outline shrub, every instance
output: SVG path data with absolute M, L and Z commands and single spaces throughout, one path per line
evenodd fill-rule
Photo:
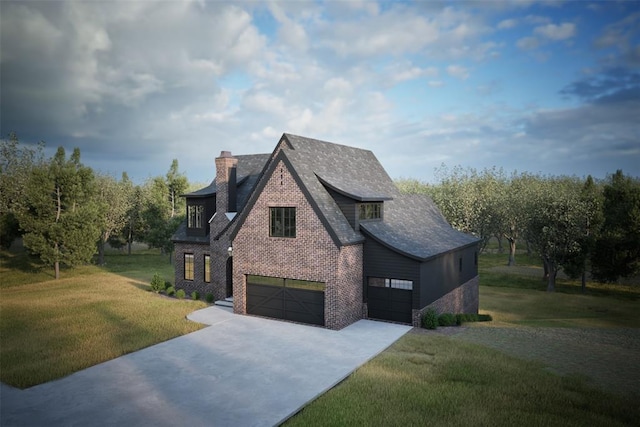
M 178 289 L 176 292 L 176 297 L 180 299 L 184 299 L 186 295 L 186 291 L 185 293 L 184 289 Z
M 491 321 L 492 319 L 491 315 L 487 314 L 476 314 L 471 313 L 467 314 L 457 314 L 456 317 L 457 324 L 460 325 L 466 322 L 474 322 Z
M 456 325 L 457 321 L 455 315 L 451 313 L 442 313 L 438 318 L 438 325 L 441 326 L 452 326 Z
M 156 272 L 153 277 L 150 284 L 151 286 L 151 290 L 154 292 L 158 293 L 164 290 L 164 282 L 159 273 Z
M 206 301 L 206 302 L 210 304 L 214 302 L 214 298 L 213 294 L 209 293 L 207 293 L 205 297 Z
M 438 318 L 436 313 L 434 309 L 430 308 L 423 314 L 422 319 L 422 327 L 428 329 L 436 329 L 438 325 Z
M 171 286 L 166 289 L 166 294 L 169 296 L 171 296 L 175 294 L 176 292 L 174 287 L 172 286 Z
M 165 281 L 164 284 L 164 289 L 162 290 L 166 290 L 173 285 L 172 284 L 170 281 L 169 281 Z
M 478 314 L 478 321 L 483 321 L 481 322 L 488 321 L 492 321 L 492 316 L 489 314 Z
M 191 294 L 191 298 L 194 300 L 198 300 L 200 299 L 200 295 L 198 291 L 193 291 Z

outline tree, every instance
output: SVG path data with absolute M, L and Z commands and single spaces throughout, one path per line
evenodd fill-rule
M 603 206 L 603 197 L 601 188 L 596 185 L 590 174 L 585 181 L 580 192 L 580 203 L 582 204 L 584 217 L 582 218 L 583 236 L 579 239 L 580 251 L 576 253 L 574 257 L 568 261 L 563 270 L 572 278 L 581 277 L 581 289 L 582 293 L 586 293 L 586 279 L 588 267 L 588 263 L 595 249 L 595 245 L 600 233 L 600 230 L 604 219 L 602 210 Z
M 572 263 L 583 250 L 581 246 L 584 241 L 585 230 L 584 219 L 587 215 L 587 207 L 581 198 L 580 191 L 576 191 L 577 184 L 570 179 L 549 179 L 542 183 L 544 191 L 540 193 L 531 209 L 527 229 L 527 237 L 534 248 L 542 258 L 548 271 L 548 281 L 547 291 L 554 292 L 557 274 L 560 269 Z
M 0 140 L 0 244 L 6 248 L 10 247 L 13 241 L 21 234 L 17 217 L 24 208 L 24 195 L 27 182 L 33 169 L 43 164 L 43 150 L 45 144 L 41 143 L 33 148 L 21 146 L 16 133 L 10 133 L 8 139 Z
M 516 262 L 515 257 L 517 244 L 523 233 L 526 233 L 526 225 L 529 219 L 530 208 L 534 195 L 536 181 L 537 177 L 525 173 L 518 175 L 514 173 L 509 181 L 505 183 L 501 189 L 503 193 L 497 196 L 499 201 L 497 210 L 498 220 L 502 235 L 509 242 L 509 252 L 508 265 L 513 266 Z
M 20 226 L 24 231 L 24 245 L 40 257 L 43 262 L 54 267 L 55 279 L 59 278 L 61 264 L 73 267 L 90 261 L 95 251 L 100 231 L 98 220 L 98 205 L 95 198 L 96 191 L 93 171 L 80 163 L 80 150 L 76 148 L 67 161 L 64 148 L 60 147 L 47 165 L 33 169 L 25 188 L 25 208 L 19 215 Z
M 99 219 L 101 232 L 98 244 L 98 265 L 104 265 L 104 247 L 111 237 L 122 231 L 127 224 L 127 214 L 131 207 L 132 200 L 131 195 L 133 188 L 131 183 L 126 173 L 123 173 L 121 181 L 116 181 L 113 177 L 105 175 L 97 175 L 97 183 L 100 207 L 99 212 Z
M 640 180 L 626 176 L 619 170 L 611 176 L 603 191 L 604 195 L 603 207 L 604 221 L 601 234 L 597 240 L 591 258 L 592 272 L 595 279 L 601 281 L 615 281 L 619 278 L 632 276 L 640 271 Z
M 174 159 L 168 172 L 166 175 L 166 182 L 171 210 L 170 218 L 173 218 L 180 214 L 184 214 L 184 203 L 180 204 L 180 196 L 188 189 L 188 181 L 186 177 L 178 171 L 178 160 Z

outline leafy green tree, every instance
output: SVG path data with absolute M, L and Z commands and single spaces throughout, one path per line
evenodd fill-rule
M 44 161 L 43 154 L 44 143 L 40 143 L 33 148 L 20 145 L 18 137 L 15 133 L 10 133 L 8 138 L 0 141 L 0 244 L 6 248 L 10 247 L 13 241 L 21 234 L 17 216 L 25 208 L 24 199 L 26 184 L 33 169 L 42 165 Z
M 601 281 L 615 281 L 619 278 L 632 276 L 640 272 L 640 180 L 625 175 L 619 170 L 609 178 L 609 182 L 604 187 L 604 199 L 603 206 L 604 222 L 601 234 L 595 243 L 595 249 L 591 258 L 592 272 L 595 279 Z
M 186 176 L 179 172 L 178 160 L 174 159 L 169 170 L 166 175 L 166 182 L 168 193 L 169 201 L 171 209 L 170 218 L 174 218 L 177 215 L 184 214 L 185 212 L 184 200 L 180 196 L 185 193 L 189 185 Z
M 547 286 L 547 291 L 551 292 L 555 290 L 556 277 L 560 269 L 575 262 L 576 258 L 583 252 L 582 244 L 584 243 L 585 229 L 584 219 L 587 215 L 587 206 L 581 198 L 579 183 L 569 178 L 561 178 L 557 179 L 549 179 L 540 182 L 542 191 L 531 206 L 529 220 L 527 226 L 527 238 L 543 260 L 548 271 Z
M 25 208 L 19 215 L 20 226 L 24 231 L 24 245 L 40 257 L 44 263 L 53 266 L 56 280 L 60 275 L 60 265 L 75 266 L 89 262 L 94 254 L 100 231 L 98 220 L 100 207 L 96 201 L 96 190 L 94 172 L 80 163 L 80 150 L 76 148 L 67 160 L 64 148 L 60 147 L 52 159 L 44 166 L 33 169 L 25 188 Z
M 590 259 L 594 252 L 597 239 L 599 237 L 604 218 L 603 213 L 603 198 L 602 189 L 594 181 L 590 174 L 585 181 L 580 192 L 580 203 L 582 204 L 584 217 L 582 219 L 583 235 L 579 242 L 580 249 L 573 258 L 568 261 L 564 267 L 564 271 L 572 278 L 581 277 L 581 289 L 582 293 L 586 293 L 586 288 L 588 265 Z
M 127 214 L 131 208 L 133 187 L 126 173 L 123 173 L 122 180 L 118 181 L 112 177 L 107 175 L 98 175 L 97 180 L 99 211 L 100 213 L 99 220 L 101 232 L 98 244 L 98 265 L 104 265 L 104 251 L 105 245 L 112 237 L 123 230 L 127 224 Z

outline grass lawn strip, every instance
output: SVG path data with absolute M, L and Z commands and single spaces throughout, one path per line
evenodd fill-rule
M 494 349 L 438 334 L 410 333 L 403 337 L 387 350 L 359 369 L 345 381 L 312 403 L 285 424 L 289 426 L 396 425 L 428 425 L 449 426 L 472 425 L 508 426 L 517 425 L 576 426 L 612 426 L 633 425 L 640 416 L 636 401 L 628 397 L 608 394 L 587 384 L 582 378 L 571 376 L 559 376 L 546 371 L 543 364 L 510 356 Z
M 455 335 L 455 339 L 485 345 L 518 357 L 542 362 L 553 371 L 563 375 L 580 375 L 606 391 L 630 396 L 634 395 L 640 401 L 640 364 L 637 356 L 640 352 L 640 329 L 624 328 L 596 329 L 592 328 L 486 327 L 482 325 L 475 325 Z
M 0 290 L 0 331 L 2 342 L 0 349 L 0 381 L 16 387 L 24 388 L 62 377 L 82 369 L 199 329 L 204 326 L 187 320 L 185 315 L 207 305 L 202 302 L 178 301 L 162 297 L 142 289 L 147 288 L 144 283 L 111 273 L 101 272 L 91 275 L 5 288 Z

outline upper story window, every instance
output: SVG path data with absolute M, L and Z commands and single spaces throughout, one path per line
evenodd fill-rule
M 204 226 L 203 215 L 204 217 L 204 206 L 200 205 L 189 205 L 187 214 L 188 222 L 188 228 L 203 228 Z
M 358 219 L 363 220 L 380 219 L 382 216 L 382 203 L 377 202 L 375 203 L 362 203 L 358 205 Z
M 270 237 L 281 237 L 296 238 L 296 207 L 270 207 Z

